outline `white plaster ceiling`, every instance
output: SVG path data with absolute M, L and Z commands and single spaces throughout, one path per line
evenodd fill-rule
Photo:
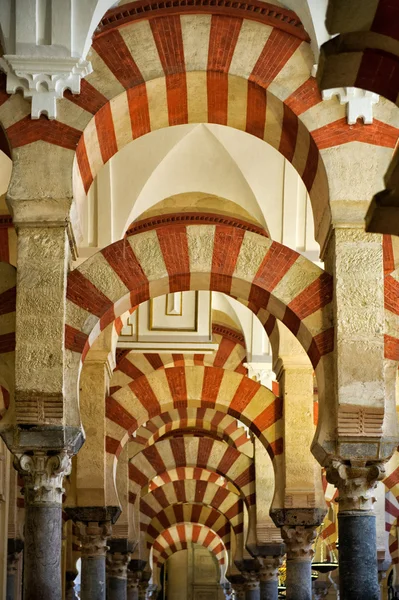
M 254 219 L 267 229 L 272 239 L 303 253 L 312 260 L 317 260 L 319 248 L 314 239 L 313 218 L 309 199 L 302 181 L 290 163 L 275 149 L 258 138 L 236 129 L 214 124 L 192 124 L 165 128 L 150 133 L 132 142 L 116 154 L 101 170 L 91 188 L 82 216 L 83 243 L 80 248 L 80 254 L 83 259 L 98 249 L 121 238 L 130 224 L 156 204 L 169 197 L 188 192 L 211 194 L 236 203 Z

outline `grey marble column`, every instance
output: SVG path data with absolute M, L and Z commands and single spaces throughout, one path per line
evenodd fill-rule
M 296 526 L 286 525 L 281 528 L 282 533 L 282 537 L 286 545 L 287 552 L 286 571 L 286 596 L 287 600 L 312 600 L 311 562 L 313 555 L 312 545 L 316 536 L 316 528 L 313 526 Z
M 128 567 L 130 560 L 130 553 L 132 549 L 132 545 L 127 539 L 111 539 L 109 542 L 109 548 L 106 561 L 107 567 L 107 600 L 127 600 L 127 579 Z
M 16 600 L 16 596 L 17 582 L 16 578 L 18 570 L 18 565 L 20 553 L 15 552 L 7 555 L 7 577 L 6 596 L 6 600 Z
M 111 534 L 111 526 L 110 522 L 93 522 L 88 523 L 78 522 L 77 527 L 79 532 L 78 536 L 81 543 L 81 600 L 106 600 L 106 563 L 107 539 Z
M 374 495 L 377 481 L 383 478 L 385 474 L 383 465 L 379 464 L 368 466 L 352 466 L 336 460 L 326 471 L 327 480 L 338 488 L 339 492 L 338 502 L 339 506 L 338 520 L 339 540 L 339 560 L 340 600 L 380 600 L 380 594 L 378 578 L 377 546 L 376 537 L 376 519 L 373 509 L 373 505 L 376 500 Z
M 71 460 L 69 455 L 63 452 L 56 454 L 51 454 L 44 451 L 34 451 L 16 456 L 14 462 L 15 466 L 24 479 L 25 513 L 24 566 L 24 600 L 58 599 L 62 597 L 61 564 L 62 536 L 62 495 L 64 491 L 62 484 L 64 476 L 70 473 L 71 465 Z
M 277 556 L 267 556 L 258 558 L 262 565 L 259 573 L 260 579 L 260 600 L 278 600 L 278 571 L 282 564 L 283 556 L 279 555 Z
M 260 584 L 258 579 L 258 575 L 251 574 L 251 577 L 249 577 L 244 585 L 245 591 L 245 600 L 260 600 Z
M 138 596 L 139 600 L 146 600 L 147 592 L 149 585 L 148 581 L 141 581 L 139 585 L 139 592 Z
M 141 577 L 141 572 L 135 572 L 128 569 L 127 578 L 127 600 L 139 600 L 139 585 Z

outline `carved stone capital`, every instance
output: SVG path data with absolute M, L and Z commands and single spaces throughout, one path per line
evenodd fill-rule
M 7 557 L 7 575 L 13 575 L 17 572 L 20 553 L 14 552 L 16 553 L 8 554 Z
M 54 454 L 47 453 L 43 451 L 35 451 L 31 454 L 16 454 L 14 458 L 14 466 L 24 479 L 24 486 L 23 491 L 27 504 L 61 504 L 64 491 L 63 484 L 63 478 L 71 473 L 71 457 L 65 452 Z
M 334 485 L 338 488 L 339 494 L 337 501 L 339 505 L 339 511 L 372 511 L 376 499 L 374 493 L 378 481 L 383 479 L 385 475 L 385 470 L 384 465 L 380 463 L 368 466 L 347 465 L 335 459 L 326 469 L 326 477 L 328 482 Z
M 316 528 L 314 527 L 284 525 L 281 529 L 283 539 L 286 545 L 287 553 L 287 560 L 298 560 L 308 561 L 312 559 L 313 555 L 312 545 L 316 537 Z
M 127 573 L 128 565 L 130 561 L 130 554 L 128 553 L 114 552 L 116 553 L 107 553 L 106 563 L 107 565 L 107 576 L 111 578 L 127 579 Z
M 127 586 L 128 590 L 138 590 L 142 574 L 142 572 L 140 571 L 134 571 L 128 570 L 127 575 Z
M 81 543 L 81 550 L 82 558 L 106 556 L 108 548 L 107 543 L 107 538 L 111 537 L 112 527 L 109 522 L 104 523 L 92 522 L 87 523 L 77 522 L 78 538 Z
M 255 590 L 259 589 L 260 584 L 259 579 L 259 572 L 257 571 L 243 571 L 242 574 L 245 580 L 244 586 L 246 590 L 250 591 L 251 590 Z
M 245 593 L 246 588 L 246 584 L 232 584 L 233 596 L 234 600 L 245 600 L 246 592 Z
M 277 580 L 278 576 L 278 571 L 281 566 L 283 562 L 283 558 L 282 554 L 277 556 L 270 556 L 259 559 L 261 563 L 261 567 L 259 573 L 260 581 L 273 581 Z
M 141 581 L 139 584 L 139 600 L 146 600 L 147 590 L 147 589 L 149 585 L 148 581 Z

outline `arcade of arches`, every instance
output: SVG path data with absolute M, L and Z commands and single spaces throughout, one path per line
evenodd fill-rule
M 263 1 L 151 0 L 1 0 L 0 17 L 0 598 L 8 600 L 206 600 L 218 598 L 257 600 L 392 600 L 399 597 L 399 434 L 398 430 L 399 292 L 398 159 L 393 155 L 399 139 L 398 8 L 391 0 L 288 0 L 271 4 Z

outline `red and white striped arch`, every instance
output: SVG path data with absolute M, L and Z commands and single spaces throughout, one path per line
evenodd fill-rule
M 140 530 L 143 534 L 147 534 L 148 527 L 158 521 L 165 525 L 162 515 L 167 508 L 174 507 L 174 513 L 180 510 L 177 505 L 193 504 L 192 514 L 200 515 L 204 507 L 208 508 L 213 507 L 228 520 L 236 538 L 237 549 L 241 550 L 240 557 L 242 553 L 243 543 L 243 503 L 239 496 L 232 492 L 215 484 L 195 481 L 172 482 L 144 495 L 140 501 Z M 214 524 L 210 517 L 205 525 L 213 528 Z M 212 519 L 216 518 L 216 513 L 212 513 Z
M 195 480 L 180 481 L 170 482 L 145 494 L 140 500 L 140 523 L 142 531 L 146 531 L 147 526 L 154 517 L 163 510 L 172 505 L 182 503 L 200 504 L 210 506 L 222 512 L 230 522 L 236 534 L 242 534 L 243 530 L 243 503 L 239 496 L 226 488 L 221 487 L 214 483 Z
M 124 446 L 129 440 L 133 432 L 138 430 L 142 425 L 158 415 L 181 408 L 210 408 L 237 419 L 249 427 L 259 438 L 270 454 L 276 472 L 283 467 L 283 437 L 282 400 L 262 385 L 242 375 L 219 368 L 195 366 L 186 368 L 176 367 L 153 372 L 149 377 L 142 377 L 106 399 L 106 440 L 108 479 L 113 481 L 114 464 Z M 213 442 L 208 438 L 194 438 L 205 444 Z M 150 447 L 144 451 L 151 451 Z
M 71 124 L 88 122 L 78 145 L 76 179 L 81 181 L 81 190 L 75 190 L 77 196 L 86 192 L 102 165 L 127 143 L 151 131 L 172 125 L 203 122 L 219 123 L 243 130 L 269 142 L 290 160 L 303 178 L 311 196 L 318 197 L 320 214 L 328 209 L 328 192 L 324 169 L 317 146 L 309 132 L 309 125 L 315 128 L 313 110 L 322 101 L 315 82 L 310 76 L 314 60 L 310 45 L 298 32 L 298 28 L 282 32 L 276 19 L 274 24 L 255 22 L 248 18 L 207 14 L 186 14 L 183 6 L 180 14 L 168 15 L 143 21 L 105 30 L 94 38 L 91 55 L 94 72 L 84 80 L 82 94 L 67 97 L 79 107 L 80 120 L 71 118 L 79 109 L 69 107 Z M 86 119 L 81 115 L 82 109 L 87 113 Z M 304 119 L 297 118 L 306 112 Z
M 153 518 L 149 524 L 145 526 L 145 532 L 146 546 L 148 554 L 154 541 L 164 529 L 176 524 L 184 522 L 198 523 L 206 526 L 210 528 L 222 539 L 227 550 L 230 550 L 231 540 L 231 532 L 232 528 L 228 519 L 222 512 L 210 506 L 205 506 L 185 503 L 187 504 L 178 504 L 165 508 Z
M 333 349 L 332 306 L 332 280 L 331 276 L 297 253 L 265 237 L 229 226 L 194 225 L 185 227 L 168 225 L 149 232 L 130 236 L 104 249 L 90 258 L 68 275 L 65 344 L 71 355 L 67 359 L 69 395 L 77 394 L 77 381 L 81 361 L 100 332 L 111 322 L 120 320 L 120 316 L 138 304 L 158 295 L 191 289 L 208 289 L 222 292 L 237 298 L 251 309 L 267 327 L 270 314 L 279 319 L 291 330 L 303 346 L 316 370 L 320 393 L 329 382 L 324 376 L 325 360 Z
M 158 585 L 160 582 L 160 568 L 165 561 L 173 554 L 177 551 L 187 549 L 191 543 L 200 545 L 212 552 L 219 564 L 222 579 L 228 565 L 228 553 L 222 539 L 210 528 L 204 525 L 196 523 L 179 523 L 161 532 L 152 545 L 150 556 L 150 563 L 153 569 L 152 576 L 153 583 Z
M 110 394 L 143 375 L 148 375 L 156 370 L 176 366 L 183 366 L 202 365 L 219 367 L 245 374 L 248 370 L 242 365 L 246 360 L 246 352 L 244 336 L 231 328 L 214 323 L 212 327 L 213 341 L 218 344 L 218 350 L 211 354 L 197 354 L 191 355 L 163 353 L 161 354 L 139 353 L 129 351 L 117 352 L 117 363 L 110 382 Z
M 207 436 L 214 437 L 231 445 L 248 456 L 253 458 L 253 444 L 246 431 L 238 421 L 229 415 L 209 408 L 178 408 L 160 415 L 150 420 L 136 431 L 129 445 L 129 456 L 133 457 L 138 452 L 154 443 L 166 435 L 181 435 L 185 433 L 192 435 Z
M 130 503 L 135 503 L 136 497 L 141 496 L 142 490 L 146 490 L 153 479 L 157 476 L 182 467 L 201 468 L 214 472 L 231 482 L 237 489 L 249 509 L 256 504 L 255 483 L 255 474 L 254 461 L 233 448 L 221 442 L 207 438 L 191 438 L 173 438 L 161 441 L 146 449 L 130 460 L 129 467 L 129 474 L 130 484 L 129 499 Z
M 151 491 L 160 487 L 172 481 L 193 480 L 198 481 L 211 482 L 223 488 L 227 488 L 229 484 L 228 480 L 222 476 L 210 470 L 200 467 L 180 467 L 168 471 L 158 475 L 152 479 L 148 486 L 148 490 Z
M 16 319 L 16 269 L 11 265 L 4 262 L 0 262 L 0 417 L 3 418 L 12 400 L 15 383 L 15 341 Z
M 175 552 L 182 549 L 187 549 L 189 543 L 201 545 L 211 551 L 215 556 L 221 565 L 226 564 L 226 549 L 222 540 L 212 529 L 202 524 L 186 523 L 181 523 L 164 530 L 157 538 L 154 542 L 152 548 L 152 558 L 153 566 L 162 564 Z

